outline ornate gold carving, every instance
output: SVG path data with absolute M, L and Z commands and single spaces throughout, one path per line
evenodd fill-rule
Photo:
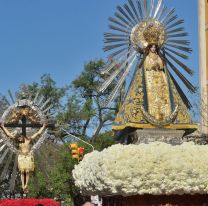
M 120 108 L 113 125 L 112 129 L 116 130 L 120 130 L 124 129 L 128 127 L 144 129 L 147 128 L 157 128 L 158 126 L 152 124 L 147 121 L 144 116 L 140 107 L 144 105 L 144 94 L 142 78 L 142 71 L 140 68 L 136 73 L 133 81 L 126 98 L 123 104 Z M 180 96 L 175 88 L 173 82 L 169 82 L 173 92 L 174 104 L 179 106 L 178 107 L 178 111 L 177 116 L 173 122 L 168 125 L 165 125 L 164 128 L 171 129 L 197 129 L 197 124 L 193 124 L 189 115 L 188 110 L 184 104 Z
M 177 91 L 173 83 L 171 81 L 171 86 L 173 93 L 174 103 L 175 105 L 179 105 L 179 112 L 177 118 L 177 122 L 182 123 L 191 123 L 192 121 L 192 120 L 187 108 L 180 97 L 180 96 Z
M 166 41 L 167 37 L 165 30 L 165 29 L 162 23 L 154 19 L 147 19 L 149 20 L 145 20 L 138 24 L 132 29 L 131 36 L 131 41 L 135 48 L 136 48 L 139 46 L 145 48 L 150 44 L 156 44 L 161 47 L 164 43 Z
M 121 125 L 125 124 L 129 122 L 140 122 L 147 123 L 142 114 L 141 109 L 140 109 L 144 102 L 144 96 L 142 82 L 142 71 L 140 68 L 136 73 L 132 84 L 127 96 L 119 111 L 115 120 L 115 124 L 117 125 Z
M 154 24 L 149 24 L 145 29 L 143 33 L 144 38 L 148 44 L 158 44 L 159 41 L 160 31 L 158 27 L 154 26 Z
M 143 107 L 141 107 L 141 111 L 142 111 L 144 117 L 149 123 L 158 127 L 163 127 L 171 124 L 176 118 L 178 114 L 179 109 L 178 105 L 177 105 L 174 111 L 171 115 L 167 117 L 163 120 L 159 120 L 155 119 L 152 115 L 145 111 Z
M 142 123 L 125 123 L 127 124 L 119 125 L 113 125 L 112 128 L 114 130 L 122 130 L 128 127 L 136 128 L 141 129 L 151 129 L 156 128 L 158 127 L 149 123 L 144 124 Z M 180 129 L 178 130 L 182 129 L 184 130 L 187 129 L 198 129 L 198 125 L 196 124 L 191 123 L 183 124 L 179 123 L 175 124 L 173 123 L 171 124 L 170 124 L 166 126 L 163 127 L 166 129 Z
M 37 112 L 32 109 L 33 108 L 27 107 L 16 107 L 12 109 L 7 116 L 5 122 L 8 123 L 16 123 L 20 120 L 21 120 L 23 116 L 26 116 L 31 122 L 32 123 L 36 123 L 40 122 L 40 118 L 37 113 Z

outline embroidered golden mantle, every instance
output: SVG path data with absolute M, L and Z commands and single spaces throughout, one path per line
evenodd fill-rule
M 147 103 L 148 99 L 148 95 L 146 96 L 145 86 L 146 82 L 144 76 L 144 69 L 139 68 L 135 75 L 134 79 L 132 83 L 125 99 L 123 103 L 120 108 L 112 127 L 115 130 L 121 130 L 129 127 L 136 128 L 156 128 L 157 126 L 152 124 L 148 122 L 144 116 L 142 111 L 142 107 L 147 108 L 148 106 L 155 105 L 155 102 Z M 173 105 L 178 106 L 178 111 L 177 116 L 172 123 L 165 125 L 164 128 L 181 129 L 196 129 L 197 125 L 193 124 L 187 108 L 183 102 L 174 85 L 172 81 L 170 81 L 170 86 L 172 91 L 173 101 Z M 167 101 L 169 105 L 165 104 L 164 108 L 169 108 L 162 114 L 168 115 L 170 111 L 170 102 L 169 98 Z M 147 110 L 151 115 L 152 110 Z M 161 94 L 163 91 L 158 90 Z M 166 96 L 167 98 L 168 93 L 167 91 Z M 164 80 L 164 82 L 166 81 L 168 80 Z

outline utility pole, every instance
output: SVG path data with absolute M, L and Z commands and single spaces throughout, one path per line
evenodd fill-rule
M 208 1 L 206 0 L 198 0 L 198 4 L 199 28 L 199 54 L 200 80 L 200 88 L 201 108 L 201 114 L 202 112 L 201 119 L 201 127 L 200 129 L 202 134 L 208 134 L 208 33 L 207 29 L 208 21 Z

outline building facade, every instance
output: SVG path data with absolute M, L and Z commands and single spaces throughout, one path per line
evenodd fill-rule
M 199 57 L 200 77 L 200 89 L 202 101 L 202 111 L 201 128 L 201 132 L 204 133 L 208 134 L 208 0 L 198 0 L 199 10 Z

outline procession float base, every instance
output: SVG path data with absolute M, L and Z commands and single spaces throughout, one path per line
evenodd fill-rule
M 147 129 L 137 130 L 131 134 L 132 143 L 135 144 L 146 143 L 158 141 L 169 143 L 173 145 L 180 144 L 182 144 L 182 138 L 185 133 L 185 131 L 184 130 L 168 129 L 156 128 L 154 129 Z
M 160 196 L 147 195 L 143 195 L 141 196 L 136 196 L 124 197 L 120 196 L 110 197 L 104 197 L 103 200 L 103 205 L 106 206 L 203 206 L 208 205 L 208 195 L 176 195 L 164 196 L 160 195 Z
M 113 200 L 123 202 L 122 205 L 148 205 L 147 202 L 150 201 L 151 205 L 162 205 L 166 203 L 176 205 L 192 205 L 192 201 L 199 205 L 206 200 L 208 193 L 208 146 L 204 145 L 197 145 L 192 142 L 184 143 L 180 145 L 173 145 L 162 142 L 153 142 L 148 144 L 130 145 L 124 145 L 118 144 L 108 148 L 100 152 L 95 151 L 86 155 L 82 161 L 77 165 L 73 171 L 73 176 L 75 180 L 75 184 L 79 187 L 82 193 L 86 195 L 99 195 L 103 197 L 106 203 L 105 205 L 119 205 L 119 203 L 111 203 Z M 174 201 L 179 201 L 175 203 Z

